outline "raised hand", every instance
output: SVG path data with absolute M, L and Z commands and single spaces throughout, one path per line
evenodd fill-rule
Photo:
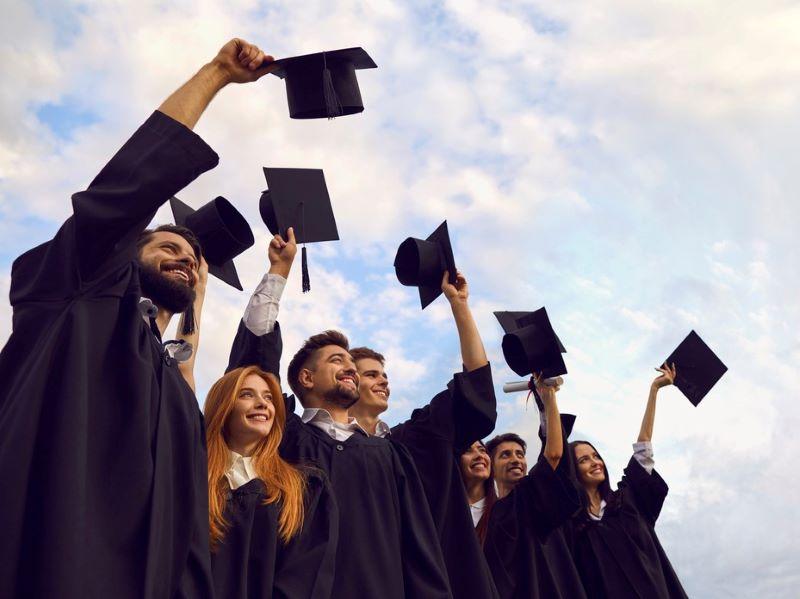
M 220 68 L 226 75 L 227 82 L 244 83 L 255 81 L 272 70 L 269 66 L 275 59 L 271 56 L 266 54 L 255 45 L 239 38 L 235 38 L 223 46 L 219 51 L 216 57 L 212 60 L 212 64 Z
M 279 235 L 275 235 L 269 243 L 268 252 L 268 256 L 270 263 L 270 273 L 280 275 L 287 279 L 292 265 L 297 252 L 297 247 L 293 228 L 290 227 L 287 231 L 287 240 L 285 240 Z
M 545 380 L 540 373 L 533 375 L 536 390 L 542 401 L 546 405 L 550 402 L 555 402 L 556 398 L 556 394 L 560 388 L 560 385 L 551 385 L 545 384 Z
M 661 374 L 654 379 L 651 385 L 653 388 L 657 389 L 674 384 L 676 373 L 676 368 L 674 362 L 671 366 L 665 362 L 662 367 L 655 369 Z
M 445 270 L 442 280 L 441 289 L 447 299 L 451 304 L 456 303 L 466 303 L 469 296 L 467 280 L 461 272 L 457 272 L 456 281 L 454 285 L 449 282 L 449 272 Z

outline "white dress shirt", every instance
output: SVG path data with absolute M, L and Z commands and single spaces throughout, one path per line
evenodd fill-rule
M 191 343 L 184 340 L 172 340 L 162 342 L 162 345 L 169 356 L 177 362 L 181 363 L 190 359 L 193 353 L 193 347 Z M 156 319 L 158 312 L 158 308 L 149 298 L 141 297 L 139 301 L 139 309 L 145 323 L 150 327 L 151 325 L 151 319 Z
M 485 497 L 470 505 L 470 509 L 474 527 L 478 527 L 477 526 L 485 510 L 486 504 L 486 499 Z
M 243 321 L 247 329 L 257 336 L 265 335 L 273 331 L 278 317 L 279 303 L 287 281 L 283 276 L 267 273 L 254 291 L 244 312 Z
M 357 432 L 369 437 L 365 429 L 362 428 L 354 417 L 350 417 L 347 424 L 336 422 L 328 411 L 322 408 L 305 408 L 301 417 L 304 423 L 312 425 L 322 430 L 335 440 L 344 442 Z
M 231 488 L 233 490 L 237 489 L 258 477 L 252 465 L 252 458 L 243 456 L 230 450 L 230 455 L 231 465 L 225 474 Z
M 648 474 L 652 474 L 654 467 L 653 450 L 651 442 L 637 442 L 633 444 L 634 451 L 633 456 L 640 465 L 646 470 Z M 599 514 L 595 515 L 589 511 L 589 517 L 593 520 L 598 521 L 602 519 L 606 505 L 605 500 L 601 500 Z

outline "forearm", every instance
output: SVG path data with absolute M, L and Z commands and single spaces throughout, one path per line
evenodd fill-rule
M 656 408 L 656 400 L 658 389 L 655 387 L 651 387 L 649 394 L 647 405 L 639 433 L 638 442 L 650 442 L 652 439 Z
M 563 455 L 563 436 L 560 416 L 557 404 L 554 397 L 552 400 L 545 401 L 546 437 L 544 452 L 544 456 L 553 469 L 557 467 Z
M 161 105 L 158 110 L 164 114 L 185 125 L 188 129 L 193 129 L 202 114 L 218 91 L 229 83 L 229 77 L 224 69 L 214 62 L 210 62 L 202 67 L 195 75 L 169 96 Z
M 194 329 L 192 333 L 183 334 L 184 322 L 185 316 L 182 314 L 179 321 L 177 338 L 191 344 L 192 348 L 192 352 L 189 359 L 179 364 L 179 369 L 184 379 L 193 391 L 196 391 L 194 373 L 194 369 L 196 358 L 198 354 L 199 346 L 201 319 L 205 293 L 198 291 L 195 298 L 194 305 Z
M 451 306 L 459 337 L 462 360 L 466 371 L 470 372 L 488 364 L 488 360 L 475 320 L 468 305 L 465 300 L 464 302 L 453 302 Z

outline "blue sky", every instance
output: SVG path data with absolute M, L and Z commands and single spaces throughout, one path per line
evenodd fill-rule
M 343 240 L 310 248 L 313 291 L 303 296 L 295 271 L 280 311 L 288 351 L 322 328 L 335 327 L 387 354 L 393 391 L 389 422 L 405 417 L 444 385 L 459 363 L 457 340 L 444 299 L 420 312 L 416 290 L 399 286 L 391 265 L 397 247 L 406 236 L 424 237 L 447 218 L 458 264 L 470 280 L 471 302 L 496 374 L 500 404 L 498 431 L 517 430 L 534 441 L 535 413 L 524 408 L 524 396 L 503 396 L 498 386 L 515 377 L 504 364 L 493 309 L 527 310 L 545 306 L 566 349 L 569 374 L 559 399 L 562 411 L 578 413 L 577 434 L 598 441 L 615 478 L 629 457 L 655 366 L 694 328 L 731 368 L 698 409 L 669 388 L 659 402 L 654 441 L 658 468 L 672 489 L 657 530 L 691 597 L 793 597 L 798 581 L 798 524 L 786 514 L 800 487 L 791 472 L 792 456 L 799 454 L 795 380 L 800 360 L 798 301 L 800 266 L 795 235 L 800 216 L 794 196 L 799 182 L 795 144 L 800 132 L 800 10 L 794 2 L 663 2 L 475 2 L 255 2 L 11 2 L 0 28 L 3 81 L 0 103 L 0 289 L 7 296 L 11 260 L 51 235 L 69 212 L 69 195 L 85 185 L 141 121 L 230 37 L 245 37 L 278 57 L 362 45 L 380 66 L 358 75 L 367 110 L 358 116 L 332 121 L 290 121 L 283 86 L 275 77 L 222 91 L 196 130 L 220 155 L 222 163 L 179 195 L 194 207 L 223 194 L 250 219 L 258 244 L 237 260 L 243 285 L 252 289 L 266 268 L 266 231 L 257 214 L 263 166 L 324 168 Z M 201 395 L 221 369 L 247 295 L 211 282 L 199 363 Z M 0 304 L 0 338 L 10 333 L 10 307 Z M 164 209 L 155 221 L 171 219 Z

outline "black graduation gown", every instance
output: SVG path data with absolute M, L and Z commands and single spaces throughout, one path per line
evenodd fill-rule
M 490 515 L 484 549 L 500 597 L 504 599 L 550 599 L 554 598 L 577 599 L 585 597 L 579 576 L 563 533 L 559 530 L 580 507 L 579 496 L 576 489 L 567 476 L 567 470 L 564 459 L 554 471 L 544 457 L 540 456 L 538 462 L 506 497 L 495 502 Z
M 231 492 L 225 511 L 225 518 L 228 525 L 224 538 L 212 556 L 212 566 L 216 597 L 228 599 L 329 599 L 332 590 L 337 539 L 338 513 L 329 484 L 323 474 L 308 471 L 304 522 L 301 531 L 286 544 L 280 539 L 278 527 L 279 503 L 263 505 L 266 492 L 263 480 L 255 479 Z
M 655 533 L 654 526 L 668 491 L 668 486 L 655 470 L 650 474 L 632 457 L 614 494 L 607 504 L 602 520 L 596 522 L 582 512 L 573 520 L 575 551 L 575 559 L 588 595 L 592 599 L 615 598 L 662 599 L 687 598 L 686 594 Z
M 459 466 L 460 453 L 476 440 L 481 439 L 493 431 L 496 419 L 496 402 L 490 365 L 472 371 L 455 374 L 447 389 L 436 395 L 426 406 L 414 410 L 408 420 L 391 428 L 391 438 L 405 447 L 413 457 L 423 485 L 437 531 L 454 598 L 459 599 L 486 599 L 498 596 L 475 530 Z
M 329 476 L 339 510 L 339 535 L 332 598 L 351 599 L 358 597 L 381 599 L 435 599 L 452 597 L 435 529 L 416 468 L 411 457 L 403 446 L 393 441 L 356 433 L 344 442 L 337 441 L 315 426 L 304 423 L 294 412 L 294 396 L 285 397 L 287 413 L 286 428 L 280 452 L 290 462 L 317 466 Z M 277 324 L 273 332 L 259 337 L 254 335 L 240 322 L 229 366 L 254 362 L 276 374 L 282 346 L 280 328 Z
M 202 598 L 212 596 L 207 513 L 207 468 L 203 422 L 196 398 L 139 312 L 140 291 L 135 242 L 161 204 L 218 161 L 216 154 L 192 131 L 157 111 L 140 127 L 87 188 L 72 196 L 73 214 L 51 240 L 21 255 L 13 264 L 10 297 L 13 308 L 13 333 L 0 354 L 0 531 L 0 593 L 7 597 L 46 598 Z

